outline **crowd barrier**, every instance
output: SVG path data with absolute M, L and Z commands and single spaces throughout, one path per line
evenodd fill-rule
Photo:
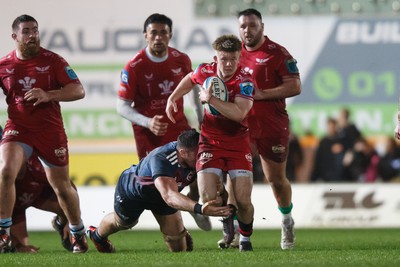
M 372 184 L 292 184 L 293 194 L 293 203 L 294 207 L 292 213 L 296 223 L 296 228 L 395 228 L 400 227 L 400 184 L 393 184 L 376 183 Z M 114 186 L 85 186 L 78 188 L 81 204 L 82 216 L 86 226 L 92 225 L 97 226 L 104 216 L 113 210 L 113 204 Z M 280 228 L 281 218 L 270 186 L 266 184 L 256 184 L 253 189 L 252 198 L 255 209 L 254 224 L 254 229 L 272 228 Z M 52 213 L 41 211 L 30 207 L 27 212 L 27 220 L 28 230 L 51 230 L 51 223 Z M 159 229 L 155 219 L 149 211 L 145 211 L 134 229 Z M 185 225 L 188 229 L 197 229 L 195 222 L 188 212 L 183 212 L 183 218 Z M 223 229 L 218 217 L 213 217 L 211 221 L 214 229 Z

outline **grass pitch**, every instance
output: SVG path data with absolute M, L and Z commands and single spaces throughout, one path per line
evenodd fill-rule
M 280 230 L 264 230 L 256 229 L 252 237 L 254 252 L 241 253 L 236 249 L 219 250 L 216 241 L 221 238 L 221 231 L 191 231 L 194 242 L 194 251 L 187 253 L 172 253 L 168 252 L 159 231 L 134 230 L 120 232 L 110 237 L 118 252 L 114 254 L 102 254 L 97 252 L 92 243 L 88 243 L 90 247 L 88 254 L 73 254 L 66 251 L 61 246 L 58 235 L 54 232 L 34 232 L 30 233 L 31 244 L 41 247 L 38 254 L 0 254 L 0 266 L 114 266 L 208 266 L 238 267 L 257 266 L 341 266 L 391 266 L 400 266 L 400 229 L 300 229 L 296 230 L 297 238 L 297 244 L 295 249 L 290 251 L 282 251 L 279 246 Z

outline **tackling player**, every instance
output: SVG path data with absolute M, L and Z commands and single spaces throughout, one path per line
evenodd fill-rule
M 173 252 L 186 251 L 191 251 L 193 247 L 192 240 L 182 221 L 180 210 L 213 216 L 227 216 L 232 212 L 229 206 L 216 206 L 219 200 L 207 202 L 203 206 L 180 193 L 183 188 L 196 180 L 195 164 L 198 147 L 199 134 L 193 129 L 181 133 L 177 140 L 155 149 L 140 161 L 138 165 L 133 165 L 122 173 L 117 184 L 114 197 L 114 212 L 107 214 L 102 220 L 98 228 L 91 226 L 87 229 L 87 234 L 93 242 L 97 250 L 104 253 L 115 253 L 115 248 L 108 239 L 110 235 L 119 231 L 129 229 L 136 225 L 140 216 L 144 210 L 151 210 L 159 225 L 168 249 Z
M 219 194 L 226 192 L 221 182 L 224 175 L 229 174 L 238 208 L 237 214 L 239 226 L 240 239 L 239 246 L 240 251 L 249 251 L 253 250 L 250 238 L 253 231 L 253 224 L 254 208 L 251 201 L 252 184 L 253 180 L 252 173 L 252 160 L 247 120 L 247 115 L 253 104 L 252 94 L 254 89 L 250 74 L 245 72 L 239 65 L 241 46 L 240 40 L 235 35 L 223 35 L 216 39 L 213 44 L 215 54 L 213 63 L 199 65 L 194 72 L 188 74 L 180 83 L 168 100 L 166 111 L 171 121 L 175 123 L 175 115 L 180 113 L 178 102 L 196 84 L 203 84 L 206 79 L 211 76 L 219 76 L 225 83 L 229 92 L 229 100 L 225 102 L 212 95 L 211 87 L 200 91 L 199 98 L 201 102 L 211 104 L 221 115 L 215 115 L 205 112 L 201 130 L 200 144 L 197 164 L 199 192 L 203 203 L 217 198 Z M 224 225 L 225 241 L 229 244 L 233 238 L 233 218 L 230 226 Z
M 9 250 L 11 244 L 9 236 L 12 223 L 12 212 L 15 202 L 15 181 L 19 171 L 34 152 L 38 155 L 44 165 L 47 178 L 55 192 L 62 208 L 69 222 L 72 235 L 73 253 L 82 253 L 87 251 L 87 244 L 84 225 L 82 221 L 78 195 L 71 183 L 69 175 L 69 161 L 68 144 L 61 113 L 59 101 L 73 101 L 83 98 L 85 94 L 83 86 L 75 73 L 66 61 L 58 55 L 41 47 L 40 43 L 38 23 L 34 18 L 28 15 L 21 15 L 15 19 L 12 25 L 12 37 L 17 48 L 0 60 L 0 86 L 6 96 L 8 119 L 5 125 L 0 148 L 2 159 L 0 170 L 0 252 Z
M 300 94 L 301 90 L 301 84 L 296 61 L 285 48 L 269 39 L 264 33 L 264 26 L 260 12 L 254 9 L 247 9 L 238 13 L 239 30 L 243 45 L 240 63 L 252 76 L 255 84 L 254 105 L 249 114 L 249 128 L 252 141 L 260 157 L 263 171 L 272 188 L 282 216 L 281 249 L 287 249 L 294 248 L 295 242 L 294 221 L 291 215 L 292 206 L 292 193 L 290 183 L 286 176 L 286 164 L 288 152 L 289 134 L 289 118 L 286 108 L 285 99 Z
M 176 118 L 177 123 L 173 125 L 167 118 L 165 112 L 166 103 L 168 98 L 183 77 L 192 70 L 190 58 L 185 54 L 168 45 L 172 37 L 172 19 L 162 14 L 155 13 L 149 16 L 144 22 L 143 31 L 147 46 L 136 54 L 126 65 L 121 73 L 120 87 L 118 91 L 117 112 L 123 117 L 131 122 L 135 138 L 136 149 L 139 159 L 143 158 L 153 149 L 175 140 L 183 130 L 187 130 L 191 128 L 183 111 L 183 100 L 179 101 L 180 111 Z M 211 223 L 208 217 L 191 213 L 199 227 L 204 230 L 211 230 Z M 203 117 L 201 104 L 198 100 L 197 95 L 193 94 L 192 105 L 197 115 L 200 126 Z M 199 197 L 196 183 L 192 183 L 189 197 L 196 201 Z

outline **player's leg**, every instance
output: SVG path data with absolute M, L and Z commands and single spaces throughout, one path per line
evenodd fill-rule
M 221 169 L 215 168 L 205 168 L 207 169 L 200 170 L 197 175 L 197 179 L 200 197 L 203 204 L 208 201 L 217 199 L 222 203 L 220 204 L 226 205 L 228 200 L 228 194 L 224 187 L 223 180 L 223 176 L 224 174 Z M 222 218 L 223 228 L 223 241 L 225 245 L 224 248 L 229 246 L 232 241 L 234 237 L 234 221 L 235 211 L 232 215 Z M 234 206 L 231 207 L 235 208 Z
M 190 214 L 194 219 L 196 223 L 199 228 L 205 231 L 210 231 L 212 228 L 211 222 L 209 216 L 200 214 L 197 214 L 193 212 L 190 212 Z M 198 202 L 200 197 L 198 189 L 197 180 L 189 185 L 190 190 L 187 194 L 188 197 L 193 200 L 197 202 Z
M 202 203 L 205 203 L 211 200 L 216 200 L 225 190 L 225 189 L 222 183 L 222 170 L 214 168 L 207 168 L 209 169 L 204 169 L 198 172 L 197 177 L 198 188 L 200 197 Z M 228 200 L 225 200 L 225 204 L 226 202 Z
M 64 248 L 69 251 L 73 250 L 71 237 L 70 230 L 68 225 L 68 221 L 58 201 L 57 197 L 51 187 L 49 185 L 49 188 L 45 188 L 42 194 L 33 206 L 38 209 L 51 212 L 56 214 L 51 221 L 53 229 L 57 231 L 61 239 L 61 243 Z
M 108 238 L 109 236 L 122 230 L 126 230 L 132 228 L 138 223 L 137 219 L 132 221 L 130 220 L 125 220 L 120 217 L 116 212 L 111 212 L 104 217 L 100 223 L 99 227 L 97 228 L 93 226 L 89 226 L 87 230 L 87 235 L 93 242 L 97 250 L 102 253 L 115 253 L 115 248 L 111 242 Z
M 187 236 L 189 235 L 191 241 L 190 235 L 184 226 L 180 210 L 174 213 L 169 215 L 158 215 L 153 213 L 157 221 L 160 226 L 160 229 L 163 234 L 164 240 L 168 248 L 172 252 L 192 251 L 193 247 L 188 247 Z
M 115 248 L 112 244 L 108 237 L 113 234 L 122 230 L 130 229 L 136 225 L 140 216 L 144 210 L 143 202 L 128 198 L 123 193 L 130 186 L 129 171 L 122 173 L 117 184 L 114 195 L 114 211 L 105 216 L 100 223 L 98 228 L 90 225 L 87 230 L 87 235 L 92 241 L 99 252 L 106 253 L 111 253 L 115 252 Z
M 236 249 L 239 245 L 238 224 L 236 211 L 232 215 L 224 218 L 221 221 L 223 225 L 223 238 L 217 242 L 219 248 L 224 249 L 231 247 Z M 236 208 L 233 210 L 237 210 L 237 205 L 233 190 L 232 182 L 231 182 L 230 178 L 226 178 L 225 186 L 228 196 L 227 203 Z
M 292 206 L 292 192 L 291 185 L 289 181 L 286 176 L 286 160 L 282 162 L 277 162 L 269 159 L 261 155 L 261 162 L 264 173 L 266 177 L 272 188 L 275 197 L 278 204 L 278 207 L 282 214 L 281 249 L 290 249 L 294 247 L 295 243 L 294 221 L 291 214 Z
M 57 196 L 60 205 L 69 222 L 69 226 L 72 236 L 72 244 L 74 253 L 83 253 L 88 250 L 88 246 L 85 235 L 85 230 L 84 225 L 81 218 L 81 214 L 79 202 L 79 197 L 77 192 L 71 183 L 69 176 L 69 165 L 61 166 L 56 166 L 46 163 L 45 171 L 49 182 Z
M 12 249 L 10 235 L 10 227 L 12 224 L 12 213 L 16 197 L 15 192 L 15 180 L 25 160 L 25 155 L 24 148 L 19 143 L 13 142 L 9 142 L 7 143 L 3 143 L 0 147 L 1 158 L 2 158 L 0 169 L 0 253 L 12 252 Z
M 253 185 L 253 179 L 251 171 L 241 170 L 234 170 L 229 172 L 232 184 L 233 190 L 237 204 L 238 209 L 237 211 L 238 223 L 239 225 L 238 230 L 240 235 L 239 240 L 239 247 L 240 251 L 252 251 L 252 247 L 250 237 L 253 231 L 254 207 L 251 200 L 251 196 Z

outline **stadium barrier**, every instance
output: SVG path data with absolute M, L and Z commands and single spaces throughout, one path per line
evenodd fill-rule
M 372 184 L 293 184 L 293 202 L 294 206 L 293 213 L 297 228 L 376 228 L 387 227 L 391 228 L 400 227 L 400 184 L 393 184 L 376 183 Z M 77 187 L 80 197 L 83 220 L 86 226 L 93 225 L 98 226 L 101 220 L 105 215 L 113 210 L 113 204 L 114 186 L 88 186 L 86 187 Z M 265 184 L 261 185 L 258 184 L 254 186 L 252 197 L 255 210 L 254 225 L 255 229 L 270 228 L 279 228 L 281 216 L 269 185 Z M 54 215 L 48 212 L 41 211 L 30 207 L 27 212 L 27 220 L 28 230 L 51 230 L 51 219 Z M 134 229 L 160 229 L 150 211 L 145 211 L 142 215 L 138 224 Z M 183 212 L 184 225 L 189 229 L 198 229 L 192 217 L 187 212 Z M 212 217 L 212 224 L 214 229 L 221 229 L 222 225 L 217 217 Z

